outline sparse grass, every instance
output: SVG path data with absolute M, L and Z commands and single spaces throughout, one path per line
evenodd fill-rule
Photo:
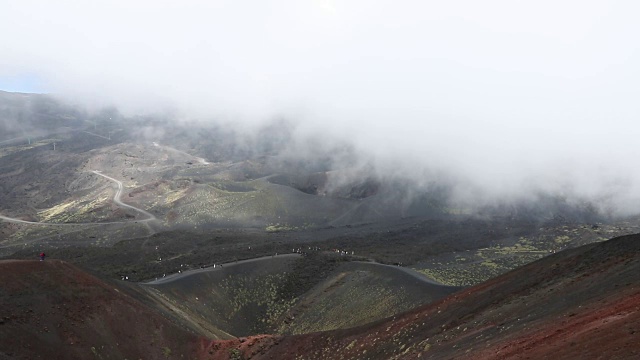
M 229 359 L 232 360 L 243 360 L 243 358 L 242 354 L 239 349 L 233 348 L 234 349 L 229 349 Z
M 233 319 L 236 315 L 244 310 L 247 306 L 257 306 L 265 309 L 265 316 L 260 320 L 268 325 L 285 310 L 288 308 L 289 304 L 278 298 L 278 289 L 286 278 L 286 274 L 269 274 L 262 277 L 258 277 L 239 275 L 230 275 L 221 282 L 220 287 L 224 291 L 226 298 L 230 299 L 231 303 L 231 310 L 226 317 Z
M 99 211 L 108 205 L 113 196 L 111 191 L 107 190 L 96 194 L 92 193 L 92 197 L 73 200 L 59 204 L 48 209 L 38 212 L 38 216 L 42 222 L 59 223 L 90 223 L 111 220 L 108 218 L 109 212 Z
M 169 358 L 171 356 L 172 352 L 170 348 L 168 347 L 163 347 L 162 350 L 163 355 L 167 358 Z
M 292 225 L 276 223 L 277 224 L 272 224 L 267 226 L 264 231 L 271 232 L 277 232 L 294 231 L 298 231 L 307 229 L 311 227 L 312 226 L 306 224 L 302 226 L 292 226 Z
M 601 241 L 599 232 L 610 230 L 619 232 L 621 228 L 611 225 L 602 225 L 601 230 L 596 231 L 585 225 L 564 225 L 555 227 L 542 228 L 526 236 L 520 236 L 510 244 L 505 242 L 480 248 L 475 251 L 458 252 L 456 256 L 431 257 L 435 260 L 422 262 L 415 266 L 416 270 L 435 280 L 447 285 L 458 286 L 474 285 L 541 258 L 561 249 L 578 246 L 595 241 Z

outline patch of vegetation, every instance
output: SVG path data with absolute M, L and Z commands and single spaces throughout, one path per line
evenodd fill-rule
M 262 276 L 231 275 L 224 279 L 220 285 L 227 299 L 231 301 L 230 309 L 227 318 L 233 322 L 241 314 L 253 313 L 257 315 L 250 333 L 261 333 L 274 331 L 279 328 L 285 319 L 285 315 L 295 304 L 300 296 L 304 294 L 328 276 L 340 262 L 346 261 L 344 257 L 336 257 L 318 253 L 312 253 L 299 260 L 295 261 L 290 271 L 277 274 L 269 274 Z
M 221 282 L 220 286 L 231 303 L 231 307 L 230 312 L 226 315 L 228 319 L 233 321 L 237 319 L 239 314 L 251 313 L 253 309 L 259 309 L 262 314 L 261 318 L 257 319 L 257 323 L 252 331 L 255 332 L 264 332 L 272 323 L 272 322 L 291 306 L 291 301 L 286 301 L 278 297 L 278 290 L 283 282 L 286 274 L 269 274 L 265 276 L 256 277 L 241 275 L 230 275 Z
M 430 257 L 440 261 L 424 261 L 415 265 L 416 270 L 435 280 L 447 285 L 458 286 L 467 286 L 479 283 L 536 260 L 547 255 L 566 248 L 582 245 L 594 241 L 599 241 L 598 230 L 586 225 L 563 225 L 537 229 L 529 234 L 519 236 L 510 243 L 506 239 L 476 250 L 459 253 L 453 257 Z M 607 229 L 613 227 L 607 225 Z
M 239 349 L 233 348 L 234 349 L 229 349 L 229 359 L 232 360 L 243 360 L 244 358 L 242 355 L 241 351 Z
M 316 252 L 308 253 L 303 259 L 297 261 L 294 265 L 292 271 L 287 274 L 282 286 L 278 292 L 278 298 L 287 301 L 293 300 L 305 293 L 321 281 L 325 279 L 340 263 L 351 260 L 347 257 L 333 256 Z
M 292 226 L 285 224 L 275 223 L 277 224 L 271 224 L 269 225 L 264 229 L 268 232 L 274 232 L 291 231 L 298 230 L 298 227 Z
M 97 359 L 102 359 L 102 356 L 95 347 L 92 346 L 91 349 L 92 352 Z
M 296 231 L 305 230 L 309 229 L 313 227 L 313 226 L 314 225 L 305 223 L 301 226 L 295 226 L 283 223 L 284 224 L 276 223 L 275 224 L 271 224 L 266 227 L 264 231 L 271 232 L 279 232 Z
M 162 350 L 163 355 L 167 358 L 169 358 L 171 356 L 172 352 L 170 348 L 168 347 L 163 347 Z

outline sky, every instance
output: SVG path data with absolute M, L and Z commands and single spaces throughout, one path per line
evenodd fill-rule
M 11 92 L 34 93 L 47 93 L 48 91 L 46 85 L 42 83 L 41 75 L 27 73 L 25 72 L 12 74 L 7 72 L 8 73 L 0 77 L 0 90 Z
M 640 197 L 640 171 L 633 168 L 640 152 L 638 145 L 640 105 L 640 24 L 637 20 L 640 4 L 635 1 L 401 1 L 328 0 L 220 1 L 0 1 L 0 90 L 47 92 L 90 107 L 115 105 L 127 113 L 151 113 L 166 109 L 177 110 L 181 117 L 233 121 L 249 127 L 279 116 L 299 121 L 301 133 L 343 137 L 397 171 L 416 171 L 414 176 L 425 176 L 425 169 L 440 171 L 465 179 L 490 194 L 522 193 L 536 187 L 599 196 L 616 192 L 632 206 Z

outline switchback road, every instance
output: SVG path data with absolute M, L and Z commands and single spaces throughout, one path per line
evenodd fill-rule
M 138 220 L 133 220 L 136 222 L 144 222 L 154 234 L 156 232 L 149 226 L 148 222 L 157 220 L 157 218 L 152 214 L 144 210 L 125 203 L 121 201 L 121 197 L 123 189 L 123 185 L 121 181 L 103 174 L 99 171 L 92 171 L 93 173 L 116 183 L 118 188 L 114 196 L 113 200 L 117 205 L 131 209 L 146 216 L 146 219 Z M 30 221 L 0 215 L 0 219 L 8 222 L 17 223 L 36 225 L 59 226 L 95 225 L 121 224 L 125 223 L 129 223 L 133 221 L 98 222 L 80 223 L 53 223 Z

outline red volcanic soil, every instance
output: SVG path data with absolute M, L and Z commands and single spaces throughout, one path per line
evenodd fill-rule
M 351 329 L 292 336 L 268 336 L 213 342 L 200 356 L 212 359 L 511 359 L 640 359 L 640 235 L 632 235 L 561 252 L 543 259 L 479 285 L 454 294 L 440 301 L 385 320 Z
M 0 261 L 0 359 L 211 359 L 481 359 L 640 359 L 640 235 L 632 235 L 561 252 L 543 259 L 474 287 L 463 290 L 437 302 L 385 319 L 355 328 L 292 336 L 264 335 L 221 341 L 206 340 L 179 327 L 139 300 L 140 293 L 130 287 L 103 281 L 63 261 Z
M 196 336 L 176 326 L 136 299 L 125 293 L 125 288 L 105 282 L 65 262 L 53 260 L 39 261 L 8 260 L 0 262 L 0 359 L 154 359 L 179 358 L 192 359 L 201 344 Z

